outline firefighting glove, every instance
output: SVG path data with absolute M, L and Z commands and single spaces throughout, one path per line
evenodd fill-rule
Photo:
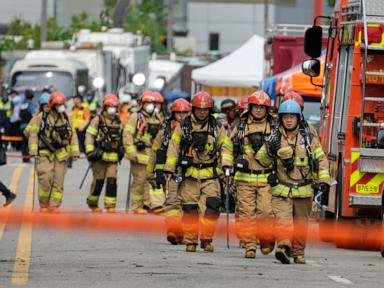
M 266 146 L 269 156 L 274 157 L 276 156 L 277 152 L 280 148 L 281 144 L 281 138 L 279 134 L 277 133 L 271 133 L 266 142 Z
M 155 178 L 156 188 L 160 188 L 163 185 L 165 185 L 165 180 L 164 171 L 162 170 L 156 170 L 155 174 Z
M 281 160 L 284 166 L 287 170 L 288 171 L 292 171 L 294 168 L 293 149 L 289 146 L 288 146 L 280 148 L 277 152 L 277 155 Z

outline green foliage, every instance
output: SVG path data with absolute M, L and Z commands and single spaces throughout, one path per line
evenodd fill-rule
M 84 10 L 77 15 L 72 16 L 71 19 L 70 29 L 70 33 L 73 34 L 77 33 L 79 30 L 84 29 L 89 29 L 92 31 L 100 31 L 101 29 L 102 24 L 99 22 L 94 21 L 90 21 L 88 15 Z
M 0 51 L 15 50 L 24 50 L 28 49 L 28 41 L 33 40 L 33 48 L 36 49 L 40 48 L 40 24 L 33 24 L 23 19 L 16 17 L 8 24 L 9 26 L 6 36 L 0 39 Z M 83 11 L 71 17 L 71 23 L 69 29 L 58 25 L 57 21 L 53 18 L 49 18 L 47 22 L 47 41 L 61 41 L 70 40 L 73 34 L 78 32 L 81 29 L 89 29 L 92 31 L 100 31 L 102 26 L 100 22 L 90 21 L 87 13 Z
M 335 2 L 337 1 L 334 0 L 328 0 L 328 6 L 333 7 L 335 6 Z
M 40 35 L 40 26 L 36 24 L 32 24 L 29 22 L 18 17 L 15 17 L 9 24 L 8 32 L 5 37 L 0 39 L 0 50 L 5 50 L 28 49 L 28 41 L 33 40 L 35 48 L 39 47 L 40 39 L 39 41 Z
M 164 53 L 166 49 L 164 42 L 166 35 L 166 29 L 165 20 L 162 1 L 152 0 L 144 0 L 139 4 L 135 3 L 131 3 L 128 12 L 124 27 L 125 30 L 130 32 L 135 33 L 139 32 L 146 36 L 150 37 L 151 41 L 151 48 L 153 52 Z

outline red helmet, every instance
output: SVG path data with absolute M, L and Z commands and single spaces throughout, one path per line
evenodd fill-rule
M 113 94 L 110 93 L 110 94 L 105 95 L 103 102 L 103 107 L 109 107 L 113 106 L 115 107 L 119 105 L 119 100 L 117 96 Z
M 244 110 L 248 108 L 248 100 L 249 102 L 248 98 L 250 97 L 246 96 L 243 96 L 239 97 L 239 98 L 237 102 L 237 107 L 240 109 Z
M 192 100 L 192 107 L 201 108 L 213 108 L 213 101 L 211 97 L 208 93 L 204 91 L 200 91 L 195 94 Z
M 155 98 L 155 102 L 158 103 L 159 103 L 163 104 L 164 102 L 164 98 L 159 92 L 155 92 L 154 90 L 153 94 Z
M 191 111 L 191 103 L 190 103 L 186 100 L 182 98 L 179 98 L 172 103 L 171 107 L 171 111 L 174 112 L 187 112 Z
M 52 106 L 65 104 L 66 102 L 66 98 L 63 93 L 62 93 L 59 91 L 55 91 L 51 93 L 49 100 L 48 106 L 52 107 Z
M 248 98 L 248 102 L 249 104 L 260 105 L 270 107 L 271 105 L 271 100 L 268 94 L 263 91 L 258 91 L 256 92 L 255 92 Z
M 304 107 L 304 101 L 301 95 L 294 91 L 289 91 L 283 96 L 282 101 L 283 102 L 290 99 L 295 101 L 301 108 L 302 110 Z
M 159 98 L 156 94 L 159 94 L 162 99 L 162 95 L 161 97 L 160 93 L 155 92 L 148 90 L 146 90 L 142 93 L 141 98 L 141 103 L 150 102 L 158 102 Z

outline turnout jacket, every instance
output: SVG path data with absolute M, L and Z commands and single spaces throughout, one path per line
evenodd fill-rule
M 272 170 L 272 166 L 267 165 L 267 167 L 260 164 L 256 158 L 257 153 L 264 143 L 266 139 L 271 133 L 271 126 L 269 121 L 266 117 L 262 120 L 256 120 L 250 115 L 245 119 L 243 119 L 244 123 L 237 126 L 232 133 L 231 138 L 233 142 L 239 141 L 242 146 L 238 146 L 240 154 L 236 155 L 237 159 L 245 159 L 248 163 L 248 171 L 242 171 L 236 170 L 234 178 L 235 181 L 252 182 L 256 182 L 262 184 L 266 184 L 268 175 Z
M 309 155 L 305 146 L 306 142 L 303 136 L 299 131 L 299 128 L 295 128 L 292 139 L 288 139 L 288 138 L 284 128 L 280 125 L 279 129 L 281 140 L 281 148 L 277 151 L 276 162 L 276 173 L 280 183 L 272 188 L 272 194 L 277 196 L 297 198 L 313 197 L 313 184 L 316 182 L 322 182 L 330 184 L 329 164 L 325 154 L 319 141 L 318 137 L 310 132 L 310 137 L 311 141 L 310 146 L 311 155 Z M 274 158 L 269 155 L 265 143 L 256 155 L 258 160 L 264 167 L 269 167 L 274 163 Z M 293 152 L 292 156 L 293 160 L 293 169 L 289 172 L 283 163 L 283 154 L 287 151 L 287 147 L 291 147 Z M 310 168 L 310 157 L 315 161 L 316 171 Z
M 103 150 L 102 154 L 101 159 L 107 162 L 119 162 L 119 152 L 122 147 L 122 143 L 123 126 L 117 114 L 113 119 L 104 115 L 107 113 L 103 113 L 94 117 L 87 128 L 85 136 L 85 150 L 86 154 L 93 152 L 96 148 Z
M 67 116 L 63 114 L 60 114 L 53 110 L 48 111 L 50 112 L 40 112 L 31 119 L 25 131 L 25 135 L 28 139 L 29 154 L 32 156 L 48 156 L 51 160 L 56 159 L 60 161 L 66 160 L 71 156 L 79 156 L 79 152 L 78 139 L 74 129 L 71 124 Z
M 152 144 L 160 128 L 161 122 L 157 115 L 154 113 L 151 115 L 141 109 L 140 111 L 132 113 L 129 118 L 127 124 L 124 129 L 123 136 L 123 142 L 125 149 L 125 157 L 130 160 L 142 164 L 147 165 L 150 157 Z M 138 149 L 139 145 L 143 145 L 141 149 Z
M 190 158 L 191 164 L 186 169 L 184 176 L 202 180 L 216 178 L 221 172 L 218 166 L 219 161 L 224 168 L 224 166 L 233 167 L 233 147 L 232 143 L 226 134 L 226 132 L 223 126 L 215 125 L 214 127 L 210 127 L 212 121 L 217 123 L 210 115 L 206 121 L 198 121 L 193 114 L 186 117 L 182 122 L 177 125 L 173 133 L 168 147 L 166 163 L 163 171 L 174 173 L 175 171 L 183 151 L 181 150 L 187 150 L 186 156 Z M 183 147 L 184 138 L 188 135 L 184 135 L 182 127 L 186 122 L 184 121 L 190 121 L 193 140 L 189 147 Z M 196 140 L 196 132 L 208 133 L 207 139 L 203 151 L 199 150 L 195 147 L 193 142 Z M 208 131 L 213 130 L 213 135 Z

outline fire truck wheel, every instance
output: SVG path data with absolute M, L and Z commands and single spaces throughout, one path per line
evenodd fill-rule
M 339 232 L 338 237 L 336 241 L 336 245 L 338 248 L 351 249 L 356 249 L 376 251 L 380 250 L 382 244 L 377 236 L 377 232 L 372 232 L 380 230 L 382 223 L 378 219 L 364 218 L 359 218 L 352 220 L 352 219 L 341 221 L 337 221 L 337 231 Z

